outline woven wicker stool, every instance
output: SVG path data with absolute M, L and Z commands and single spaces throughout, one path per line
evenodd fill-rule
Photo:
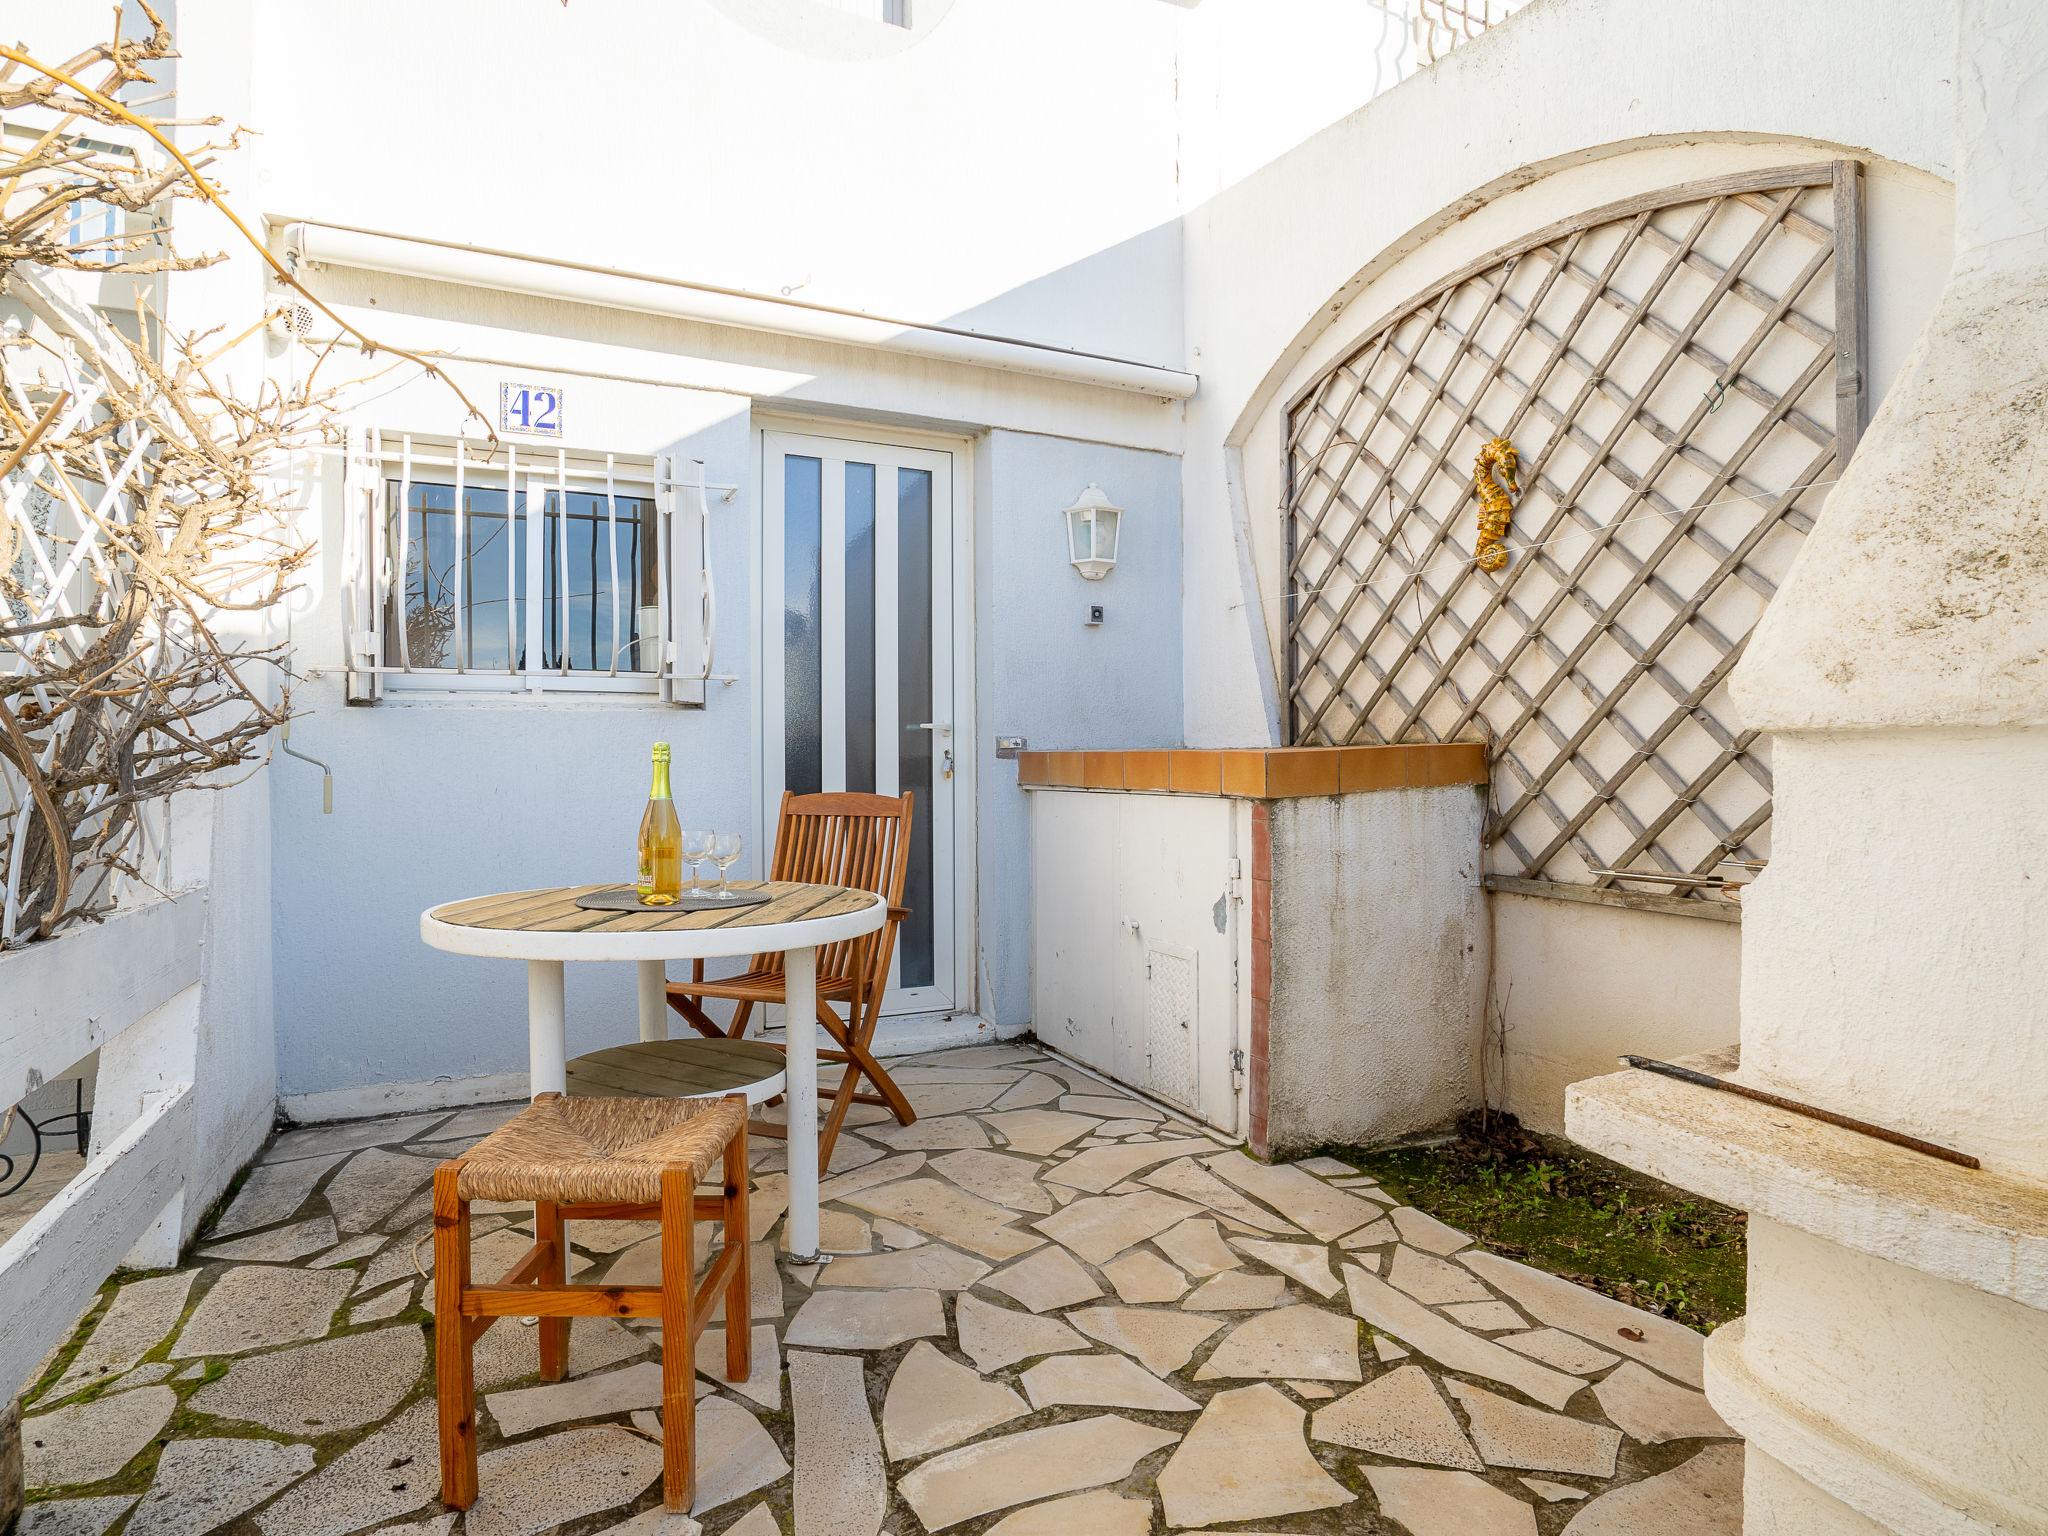
M 475 1342 L 499 1317 L 537 1317 L 542 1380 L 559 1381 L 567 1371 L 569 1318 L 576 1316 L 657 1317 L 662 1325 L 664 1500 L 668 1510 L 686 1511 L 695 1497 L 693 1365 L 697 1340 L 722 1288 L 726 1306 L 727 1379 L 744 1380 L 751 1374 L 748 1249 L 747 1107 L 744 1099 L 568 1098 L 548 1092 L 463 1156 L 440 1164 L 433 1182 L 436 1362 L 443 1502 L 467 1510 L 477 1499 L 477 1450 L 473 1354 Z M 564 1222 L 576 1220 L 659 1220 L 662 1282 L 658 1287 L 567 1284 Z M 536 1242 L 498 1284 L 476 1284 L 470 1276 L 470 1201 L 534 1201 Z M 694 1221 L 699 1216 L 724 1222 L 724 1248 L 696 1286 Z M 722 1164 L 722 1193 L 699 1197 L 695 1189 L 710 1169 Z

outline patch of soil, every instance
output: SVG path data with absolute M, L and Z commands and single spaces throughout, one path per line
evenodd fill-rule
M 1746 1219 L 1743 1213 L 1709 1202 L 1587 1153 L 1568 1142 L 1531 1133 L 1510 1113 L 1474 1110 L 1460 1120 L 1456 1139 L 1435 1145 L 1336 1150 L 1336 1155 L 1370 1173 L 1398 1197 L 1479 1239 L 1491 1249 L 1704 1332 L 1741 1315 L 1745 1309 Z

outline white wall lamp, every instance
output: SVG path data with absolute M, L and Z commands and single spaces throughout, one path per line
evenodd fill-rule
M 1066 520 L 1071 563 L 1084 578 L 1093 581 L 1100 581 L 1116 565 L 1122 509 L 1111 502 L 1099 486 L 1090 483 L 1063 515 Z

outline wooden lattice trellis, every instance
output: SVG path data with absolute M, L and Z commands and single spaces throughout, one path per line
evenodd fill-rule
M 1861 425 L 1859 173 L 1853 161 L 1735 175 L 1622 202 L 1543 230 L 1458 272 L 1401 309 L 1289 404 L 1285 680 L 1290 740 L 1302 744 L 1486 738 L 1494 765 L 1488 884 L 1733 916 L 1712 893 L 1724 861 L 1764 859 L 1772 795 L 1767 743 L 1733 716 L 1725 683 Z M 1520 450 L 1521 482 L 1502 571 L 1475 567 L 1474 455 L 1496 434 Z

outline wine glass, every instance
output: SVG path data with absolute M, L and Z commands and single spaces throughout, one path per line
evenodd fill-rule
M 681 846 L 682 856 L 690 871 L 689 887 L 693 890 L 700 888 L 701 884 L 697 876 L 698 866 L 710 857 L 714 840 L 712 832 L 706 829 L 684 831 Z
M 731 866 L 740 859 L 743 848 L 743 839 L 740 833 L 718 833 L 713 840 L 709 857 L 719 867 L 720 883 L 716 895 L 719 900 L 728 900 L 734 898 L 729 886 L 729 871 Z

